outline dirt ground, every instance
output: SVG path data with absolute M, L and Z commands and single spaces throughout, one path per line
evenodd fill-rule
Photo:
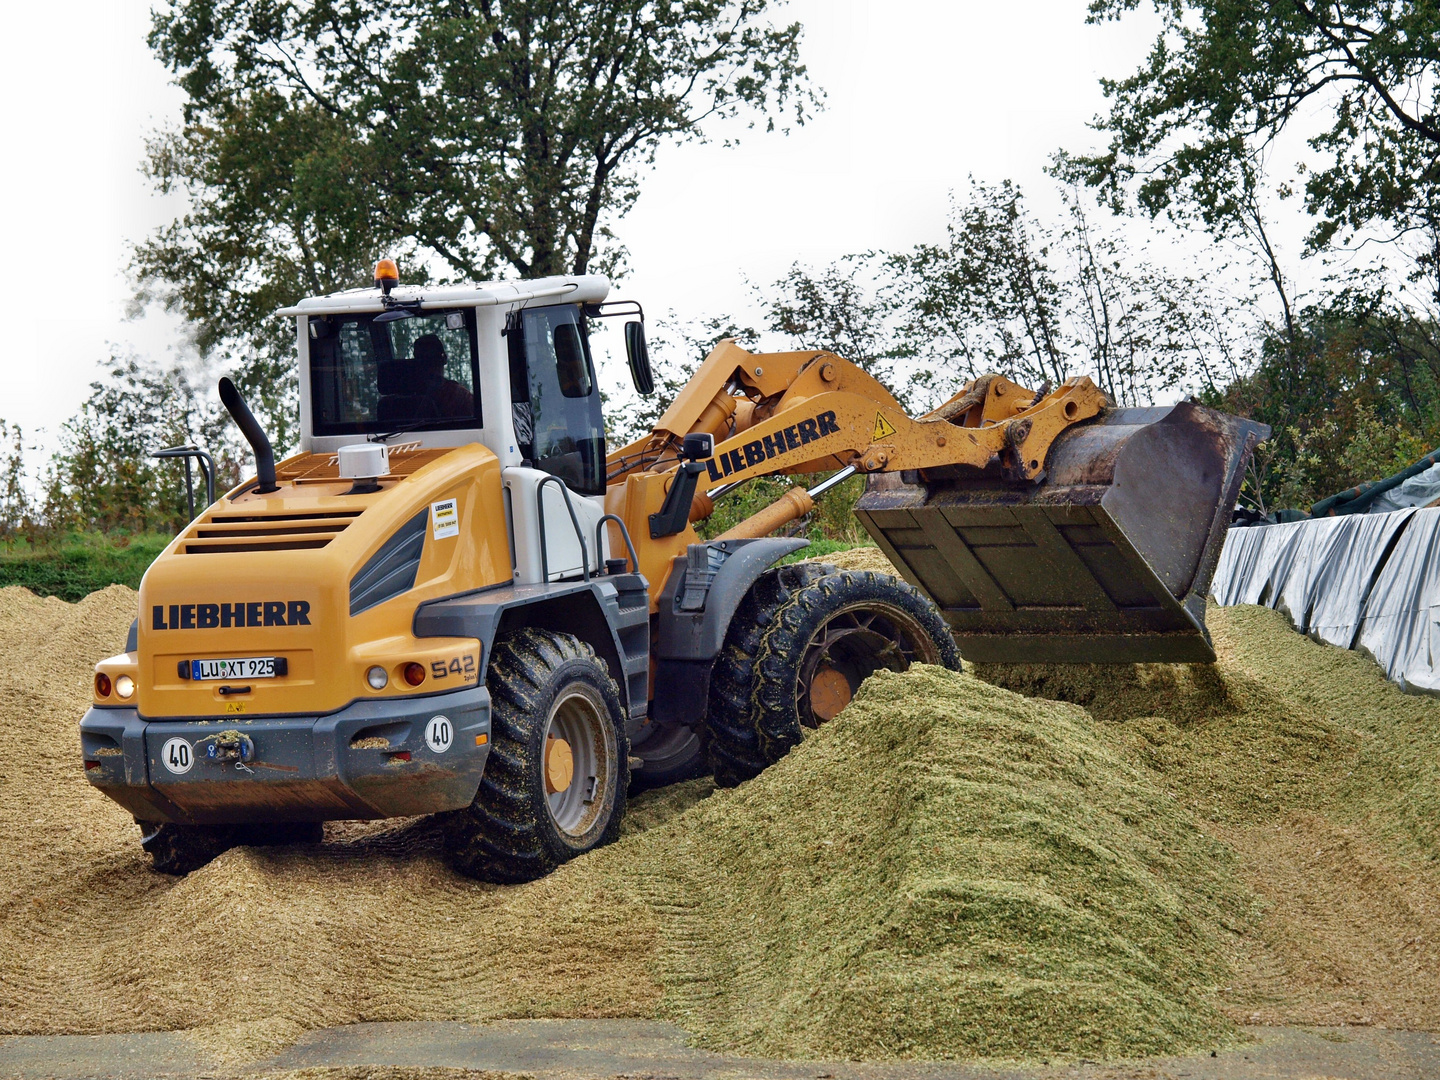
M 232 1065 L 266 1056 L 313 1028 L 364 1021 L 579 1017 L 704 1019 L 738 990 L 758 990 L 762 1029 L 794 984 L 749 969 L 767 961 L 762 915 L 744 889 L 729 887 L 705 902 L 728 926 L 695 925 L 695 894 L 654 875 L 622 886 L 614 866 L 617 856 L 665 869 L 652 850 L 667 832 L 669 849 L 701 821 L 765 816 L 755 799 L 782 806 L 779 786 L 710 795 L 704 783 L 650 796 L 638 804 L 621 843 L 528 887 L 501 889 L 459 879 L 441 861 L 433 828 L 425 822 L 330 826 L 325 845 L 291 850 L 238 849 L 181 881 L 150 873 L 128 816 L 91 790 L 80 768 L 75 724 L 87 704 L 91 662 L 120 648 L 134 609 L 134 592 L 116 586 L 74 605 L 0 589 L 0 630 L 9 644 L 10 676 L 0 687 L 0 822 L 9 841 L 0 861 L 0 1034 L 179 1030 Z M 1164 897 L 1214 893 L 1216 976 L 1196 983 L 1196 1009 L 1212 1008 L 1236 1024 L 1309 1024 L 1440 1031 L 1440 702 L 1399 693 L 1366 658 L 1300 638 L 1275 611 L 1245 608 L 1210 611 L 1220 662 L 1213 667 L 986 668 L 980 677 L 1022 693 L 1083 706 L 1063 715 L 1118 762 L 1116 776 L 1173 804 L 1178 836 L 1191 826 L 1215 843 L 1215 869 L 1165 881 L 1176 861 L 1155 864 Z M 806 822 L 764 821 L 733 843 L 745 866 L 763 866 L 744 846 L 822 845 Z M 712 1023 L 714 1039 L 772 1048 L 797 1034 L 745 1034 L 728 1021 Z M 854 934 L 835 942 L 876 971 L 872 939 Z M 685 956 L 722 957 L 738 941 L 730 972 L 682 962 Z M 830 561 L 876 562 L 880 553 L 864 549 Z M 989 956 L 995 970 L 1020 971 L 1019 959 Z M 796 766 L 756 785 L 805 777 Z M 713 861 L 716 849 L 699 844 L 691 858 Z

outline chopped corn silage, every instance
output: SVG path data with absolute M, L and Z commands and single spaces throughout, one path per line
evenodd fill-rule
M 1401 693 L 1376 665 L 1360 654 L 1317 643 L 1295 632 L 1279 612 L 1257 607 L 1210 608 L 1207 617 L 1220 659 L 1214 666 L 980 666 L 978 675 L 1022 692 L 1079 703 L 1108 725 L 1117 744 L 1123 745 L 1214 834 L 1238 852 L 1240 876 L 1258 897 L 1262 911 L 1221 1004 L 1234 1019 L 1258 1023 L 1370 1024 L 1440 1030 L 1440 700 Z
M 649 881 L 666 885 L 685 931 L 667 933 L 660 974 L 676 1018 L 710 1045 L 766 1055 L 868 1057 L 1130 1056 L 1214 1045 L 1228 1027 L 1207 999 L 1226 974 L 1227 927 L 1243 922 L 1244 896 L 1228 877 L 1232 854 L 1202 832 L 1143 772 L 1118 758 L 1087 714 L 1071 705 L 1032 701 L 942 668 L 917 667 L 902 676 L 883 671 L 865 683 L 853 704 L 783 761 L 734 791 L 718 792 L 680 818 L 645 835 Z
M 80 767 L 75 724 L 87 704 L 91 661 L 121 647 L 135 593 L 116 587 L 72 605 L 0 589 L 0 628 L 17 676 L 0 688 L 0 996 L 0 1034 L 186 1029 L 227 1065 L 320 1026 L 366 1020 L 622 1016 L 674 1018 L 710 1047 L 780 1055 L 926 1058 L 1124 1056 L 1215 1045 L 1231 1020 L 1440 1026 L 1435 800 L 1440 756 L 1440 702 L 1404 697 L 1359 656 L 1309 643 L 1272 612 L 1230 609 L 1209 616 L 1222 659 L 1214 668 L 986 669 L 981 674 L 1037 696 L 1029 700 L 971 677 L 925 668 L 871 679 L 848 710 L 756 781 L 719 793 L 700 781 L 640 797 L 621 841 L 531 885 L 505 889 L 464 881 L 445 868 L 430 822 L 331 825 L 321 846 L 233 850 L 184 880 L 151 873 L 127 815 L 88 787 Z M 878 550 L 827 556 L 844 565 Z
M 1221 971 L 1222 924 L 1237 906 L 1224 851 L 1195 830 L 1157 789 L 1109 750 L 1082 709 L 1024 698 L 936 668 L 872 680 L 845 714 L 752 784 L 711 795 L 702 781 L 641 797 L 624 839 L 526 887 L 498 888 L 466 881 L 446 869 L 427 821 L 334 826 L 321 846 L 233 850 L 182 880 L 151 873 L 127 815 L 88 787 L 79 764 L 75 724 L 87 704 L 90 660 L 118 648 L 135 603 L 129 590 L 109 590 L 73 607 L 10 589 L 0 594 L 0 632 L 50 673 L 23 692 L 8 689 L 0 735 L 0 818 L 14 841 L 6 851 L 0 936 L 0 1025 L 12 1033 L 188 1029 L 226 1065 L 317 1026 L 371 1020 L 570 1016 L 667 1016 L 688 1025 L 707 1046 L 797 1056 L 957 1057 L 1143 1053 L 1211 1043 L 1225 1027 L 1204 996 Z

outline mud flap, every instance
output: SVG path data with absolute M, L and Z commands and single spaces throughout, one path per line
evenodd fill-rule
M 1249 456 L 1269 428 L 1189 403 L 1164 408 L 1116 409 L 1064 433 L 1053 444 L 1041 482 L 1019 487 L 986 473 L 906 474 L 901 482 L 879 477 L 856 506 L 857 516 L 904 577 L 931 597 L 942 610 L 966 659 L 981 662 L 1127 663 L 1132 662 L 1211 662 L 1216 657 L 1204 625 L 1204 603 Z

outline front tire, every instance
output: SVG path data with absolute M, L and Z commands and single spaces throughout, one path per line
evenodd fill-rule
M 891 575 L 866 571 L 848 571 L 825 576 L 799 589 L 775 615 L 756 664 L 754 697 L 759 744 L 768 761 L 778 760 L 802 740 L 805 729 L 814 729 L 836 716 L 854 696 L 864 679 L 881 668 L 902 672 L 915 662 L 961 670 L 961 655 L 947 624 L 934 604 L 907 583 Z
M 444 833 L 451 864 L 462 874 L 495 883 L 519 883 L 542 877 L 576 856 L 617 838 L 628 784 L 628 746 L 618 688 L 591 647 L 572 635 L 527 628 L 497 639 L 486 680 L 492 699 L 491 747 L 478 791 L 471 806 L 448 816 Z
M 762 574 L 745 594 L 726 632 L 725 641 L 713 664 L 702 740 L 708 764 L 718 785 L 731 788 L 759 774 L 773 760 L 767 757 L 760 740 L 753 703 L 755 667 L 765 632 L 769 629 L 778 610 L 791 600 L 796 591 L 839 570 L 831 564 L 803 562 L 774 567 Z

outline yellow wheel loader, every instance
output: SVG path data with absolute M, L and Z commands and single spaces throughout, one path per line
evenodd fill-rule
M 750 778 L 840 711 L 874 670 L 975 660 L 1104 662 L 1213 660 L 1202 605 L 1249 451 L 1268 431 L 1195 405 L 1115 410 L 1086 377 L 1037 393 L 988 375 L 930 414 L 910 418 L 884 386 L 845 358 L 821 351 L 757 354 L 721 341 L 646 438 L 608 453 L 587 327 L 619 315 L 637 390 L 653 391 L 640 307 L 607 301 L 607 280 L 583 275 L 470 287 L 403 288 L 385 259 L 371 288 L 304 300 L 281 314 L 295 319 L 301 408 L 300 452 L 276 464 L 266 436 L 228 380 L 220 395 L 256 454 L 256 474 L 200 512 L 147 571 L 126 651 L 96 665 L 93 704 L 80 723 L 84 768 L 90 782 L 133 814 L 157 870 L 184 874 L 230 846 L 318 839 L 325 821 L 441 814 L 448 852 L 459 871 L 493 881 L 527 881 L 616 836 L 630 785 L 656 785 L 711 770 L 722 785 Z M 870 478 L 856 513 L 901 577 L 783 561 L 806 541 L 771 535 L 809 511 L 821 490 L 859 472 Z M 760 475 L 823 475 L 708 543 L 694 529 L 729 491 Z

